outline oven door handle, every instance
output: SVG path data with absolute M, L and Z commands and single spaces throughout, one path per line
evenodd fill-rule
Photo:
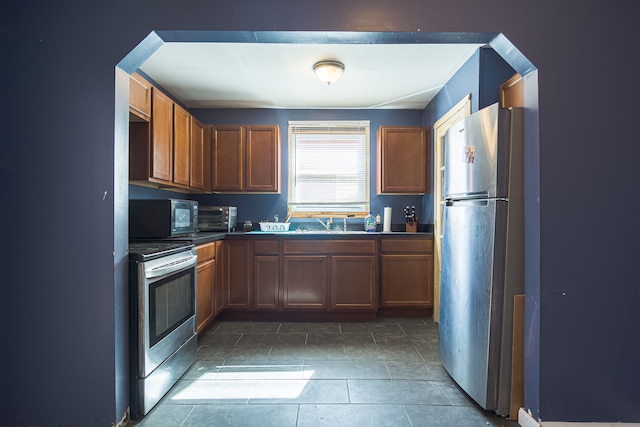
M 171 262 L 154 267 L 145 271 L 145 277 L 148 279 L 161 277 L 170 275 L 182 270 L 189 268 L 197 264 L 197 255 L 193 254 L 188 255 L 180 258 Z

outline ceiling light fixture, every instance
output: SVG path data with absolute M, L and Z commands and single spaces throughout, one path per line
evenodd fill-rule
M 320 80 L 329 85 L 339 79 L 343 72 L 345 67 L 343 63 L 337 61 L 328 60 L 324 61 L 321 61 L 314 64 L 313 69 L 316 75 Z

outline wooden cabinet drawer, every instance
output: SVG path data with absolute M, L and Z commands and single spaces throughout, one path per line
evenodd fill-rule
M 366 254 L 375 254 L 375 249 L 376 241 L 372 239 L 370 240 L 283 240 L 284 248 L 283 252 L 287 254 Z
M 203 244 L 196 246 L 198 261 L 199 264 L 209 260 L 215 259 L 215 242 L 211 242 Z
M 254 240 L 254 253 L 257 254 L 276 255 L 279 253 L 278 240 Z
M 433 253 L 433 239 L 416 239 L 412 238 L 410 239 L 392 238 L 386 239 L 381 239 L 380 246 L 381 253 Z

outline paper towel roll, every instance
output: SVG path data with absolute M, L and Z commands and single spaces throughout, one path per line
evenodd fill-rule
M 383 228 L 383 232 L 390 232 L 391 230 L 391 224 L 392 208 L 390 207 L 385 207 L 384 210 Z

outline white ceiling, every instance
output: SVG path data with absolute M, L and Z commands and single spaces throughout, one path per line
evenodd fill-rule
M 204 108 L 363 109 L 377 108 L 396 109 L 423 109 L 453 75 L 482 44 L 290 44 L 268 43 L 172 42 L 163 44 L 139 67 L 142 71 L 189 108 Z M 317 79 L 312 69 L 313 65 L 320 60 L 337 60 L 345 64 L 345 70 L 340 79 L 329 86 Z

